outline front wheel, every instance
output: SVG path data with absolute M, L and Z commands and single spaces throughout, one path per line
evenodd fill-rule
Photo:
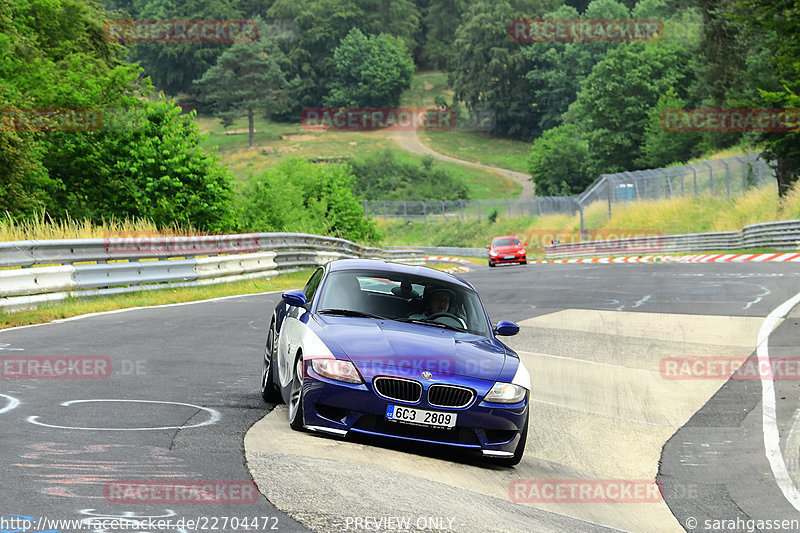
M 300 431 L 304 430 L 303 399 L 303 361 L 301 356 L 297 358 L 291 385 L 290 394 L 290 400 L 288 405 L 290 426 L 293 430 Z
M 279 390 L 274 379 L 274 365 L 276 348 L 277 344 L 275 336 L 274 323 L 271 324 L 267 338 L 262 367 L 261 394 L 264 401 L 271 403 L 280 403 L 282 400 Z

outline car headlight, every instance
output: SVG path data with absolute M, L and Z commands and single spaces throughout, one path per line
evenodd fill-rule
M 495 403 L 506 403 L 511 404 L 521 402 L 525 397 L 527 393 L 527 389 L 518 385 L 509 383 L 497 382 L 488 393 L 485 398 L 485 401 Z
M 526 253 L 526 249 L 521 249 L 519 253 L 523 255 L 527 254 Z
M 490 256 L 495 257 L 499 255 L 497 252 L 491 251 L 490 252 Z
M 334 380 L 357 384 L 364 383 L 355 366 L 350 361 L 331 359 L 315 359 L 311 361 L 311 368 L 318 374 L 324 377 Z

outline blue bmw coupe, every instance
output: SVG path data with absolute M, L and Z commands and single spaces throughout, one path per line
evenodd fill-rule
M 265 401 L 287 403 L 290 427 L 337 435 L 362 434 L 439 444 L 477 451 L 494 463 L 513 466 L 522 459 L 528 430 L 530 375 L 517 354 L 496 338 L 517 334 L 518 325 L 504 320 L 493 327 L 475 289 L 463 279 L 437 270 L 375 260 L 350 259 L 333 261 L 316 270 L 302 291 L 286 291 L 272 315 L 264 353 L 261 392 Z

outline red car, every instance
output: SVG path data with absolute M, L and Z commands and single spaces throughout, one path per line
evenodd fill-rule
M 505 263 L 518 263 L 523 265 L 527 263 L 526 250 L 527 243 L 522 243 L 517 236 L 502 236 L 493 238 L 492 244 L 485 247 L 489 249 L 489 266 L 493 267 L 498 264 Z

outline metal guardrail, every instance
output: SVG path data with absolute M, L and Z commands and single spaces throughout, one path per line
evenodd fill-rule
M 765 248 L 783 251 L 800 250 L 800 220 L 790 220 L 749 225 L 738 231 L 640 237 L 594 241 L 574 242 L 545 246 L 546 258 L 553 259 L 590 257 L 601 255 L 648 255 L 678 253 L 690 253 L 707 251 L 744 250 L 756 248 Z
M 63 299 L 67 297 L 205 284 L 268 276 L 277 272 L 317 266 L 338 258 L 375 258 L 423 265 L 425 253 L 420 250 L 399 249 L 388 250 L 364 246 L 342 239 L 295 233 L 263 233 L 255 234 L 190 237 L 157 237 L 0 242 L 0 278 L 0 308 L 12 309 L 30 307 L 43 302 Z

